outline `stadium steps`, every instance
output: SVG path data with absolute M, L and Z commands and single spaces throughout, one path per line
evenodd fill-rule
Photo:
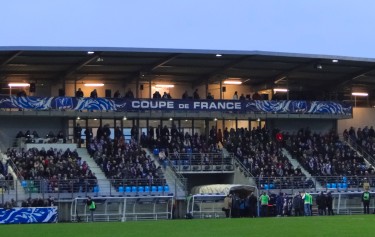
M 244 184 L 249 185 L 256 186 L 256 183 L 253 177 L 250 176 L 252 176 L 251 172 L 246 169 L 241 162 L 234 157 L 234 173 L 233 184 Z M 223 147 L 221 147 L 224 157 L 230 156 L 229 152 Z
M 143 148 L 143 150 L 147 153 L 145 154 L 150 156 L 152 161 L 154 161 L 156 166 L 162 167 L 163 173 L 164 173 L 164 177 L 170 189 L 170 193 L 173 193 L 177 200 L 178 199 L 185 199 L 187 195 L 187 191 L 184 184 L 183 179 L 182 181 L 180 175 L 178 175 L 172 168 L 168 166 L 164 168 L 163 166 L 155 156 L 149 149 Z
M 97 177 L 99 190 L 98 189 L 98 194 L 101 195 L 112 195 L 119 194 L 116 189 L 115 189 L 107 178 L 102 170 L 97 164 L 94 160 L 95 159 L 91 158 L 86 149 L 87 148 L 77 148 L 77 152 L 82 161 L 86 161 L 90 169 L 95 175 Z
M 317 189 L 321 189 L 323 188 L 321 184 L 314 178 L 316 177 L 312 177 L 310 173 L 303 168 L 297 160 L 293 158 L 291 154 L 284 148 L 282 148 L 282 154 L 287 158 L 294 168 L 299 167 L 300 167 L 301 171 L 306 177 L 311 179 L 315 184 Z

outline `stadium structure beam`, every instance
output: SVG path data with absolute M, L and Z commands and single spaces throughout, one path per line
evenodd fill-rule
M 281 81 L 285 79 L 287 79 L 287 77 L 293 73 L 298 71 L 309 66 L 313 66 L 318 63 L 319 63 L 320 59 L 314 59 L 307 62 L 299 64 L 294 67 L 290 69 L 280 73 L 267 79 L 263 82 L 257 85 L 254 85 L 254 90 L 257 91 L 267 89 L 271 89 L 273 88 L 275 84 L 277 84 Z
M 329 88 L 338 90 L 341 89 L 347 85 L 347 84 L 352 82 L 357 78 L 364 76 L 368 73 L 375 71 L 375 66 L 373 67 L 368 67 L 364 69 L 362 69 L 348 76 L 342 77 L 338 79 L 333 82 L 328 86 L 327 87 Z
M 1 63 L 0 68 L 6 65 L 21 54 L 22 54 L 23 51 L 19 51 L 15 53 L 11 56 Z
M 192 82 L 192 88 L 196 87 L 208 82 L 209 83 L 211 83 L 213 81 L 210 79 L 216 75 L 221 74 L 233 67 L 237 65 L 254 57 L 254 55 L 249 56 L 249 55 L 245 56 L 244 56 L 221 67 L 212 71 L 208 74 L 203 75 L 197 79 Z

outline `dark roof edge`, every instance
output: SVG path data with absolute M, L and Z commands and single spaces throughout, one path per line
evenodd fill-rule
M 315 54 L 293 53 L 279 52 L 261 51 L 255 50 L 251 51 L 241 50 L 217 50 L 209 49 L 211 50 L 199 49 L 187 49 L 147 48 L 125 47 L 89 47 L 85 46 L 79 47 L 49 46 L 0 46 L 0 51 L 91 51 L 114 52 L 135 52 L 144 53 L 175 53 L 198 54 L 219 54 L 226 55 L 224 54 L 237 55 L 259 55 L 266 56 L 289 57 L 305 58 L 326 59 L 332 59 L 354 61 L 371 62 L 375 62 L 375 58 L 354 57 L 346 56 L 329 55 Z

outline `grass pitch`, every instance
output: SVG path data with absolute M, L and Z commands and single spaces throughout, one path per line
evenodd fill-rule
M 272 236 L 280 237 L 287 236 L 301 236 L 305 237 L 314 236 L 324 236 L 331 237 L 336 236 L 343 237 L 348 236 L 352 237 L 357 236 L 371 236 L 375 230 L 375 215 L 356 215 L 354 216 L 334 216 L 312 217 L 261 218 L 249 219 L 250 218 L 234 219 L 209 219 L 177 220 L 127 222 L 123 223 L 119 222 L 73 223 L 41 224 L 5 225 L 0 225 L 0 230 L 1 236 L 20 237 L 105 237 L 118 237 L 123 236 L 130 237 L 134 236 L 139 237 L 166 237 L 170 236 L 177 237 L 215 237 Z

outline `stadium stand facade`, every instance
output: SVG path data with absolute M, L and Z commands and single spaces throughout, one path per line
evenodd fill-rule
M 252 216 L 241 209 L 250 208 L 263 190 L 270 193 L 270 215 L 277 215 L 276 203 L 292 204 L 293 197 L 298 197 L 295 192 L 310 191 L 315 199 L 321 191 L 332 194 L 335 213 L 353 214 L 361 210 L 359 199 L 363 189 L 375 187 L 374 160 L 374 125 L 372 85 L 368 83 L 365 88 L 357 86 L 366 83 L 361 76 L 375 77 L 370 69 L 375 60 L 365 59 L 338 58 L 339 64 L 333 62 L 329 56 L 279 54 L 259 52 L 226 52 L 218 59 L 212 51 L 141 50 L 121 49 L 116 50 L 98 49 L 88 56 L 85 48 L 52 48 L 14 49 L 0 48 L 1 79 L 2 91 L 0 98 L 0 137 L 1 159 L 0 172 L 1 206 L 8 208 L 32 205 L 32 200 L 52 198 L 60 213 L 60 221 L 89 221 L 90 215 L 84 200 L 91 195 L 98 205 L 95 217 L 97 221 L 121 221 L 145 219 L 165 219 L 186 217 L 207 218 L 226 216 L 221 207 L 225 198 L 229 193 L 239 206 L 234 209 L 235 216 Z M 213 193 L 191 193 L 195 187 L 214 184 L 245 185 L 243 189 L 235 188 Z M 277 196 L 280 192 L 288 194 L 282 197 Z M 363 94 L 350 94 L 357 91 Z M 287 215 L 293 212 L 286 210 Z

